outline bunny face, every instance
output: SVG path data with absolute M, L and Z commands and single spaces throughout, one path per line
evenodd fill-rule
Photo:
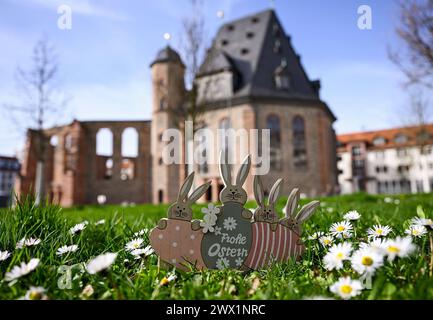
M 266 206 L 263 208 L 257 208 L 254 213 L 254 221 L 258 222 L 277 223 L 278 223 L 279 219 L 279 217 L 275 211 L 275 208 L 272 206 Z
M 225 187 L 222 191 L 220 195 L 220 199 L 222 203 L 232 202 L 236 202 L 241 204 L 242 205 L 246 204 L 247 199 L 247 195 L 245 191 L 240 187 L 232 185 L 230 185 Z
M 220 199 L 222 203 L 233 202 L 241 204 L 242 206 L 246 203 L 247 199 L 247 193 L 242 187 L 248 175 L 251 163 L 249 154 L 245 159 L 243 163 L 240 167 L 239 171 L 237 175 L 235 184 L 232 183 L 231 176 L 231 165 L 225 161 L 224 153 L 221 151 L 220 160 L 220 173 L 223 181 L 226 187 L 221 191 L 220 195 Z
M 188 203 L 173 203 L 175 204 L 171 205 L 168 211 L 168 218 L 171 219 L 182 220 L 187 221 L 191 221 L 192 217 L 192 210 L 189 205 Z
M 278 223 L 279 217 L 275 209 L 275 205 L 278 200 L 281 188 L 282 183 L 282 179 L 277 180 L 270 191 L 268 203 L 266 205 L 264 197 L 264 192 L 261 180 L 259 176 L 254 176 L 254 193 L 256 201 L 257 201 L 258 207 L 255 211 L 254 216 L 254 222 L 265 222 L 273 224 Z

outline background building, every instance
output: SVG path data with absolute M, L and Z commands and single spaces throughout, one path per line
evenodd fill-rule
M 218 129 L 271 129 L 271 171 L 264 179 L 264 186 L 268 188 L 280 177 L 286 178 L 283 191 L 287 193 L 292 187 L 299 186 L 302 192 L 311 196 L 332 194 L 337 184 L 336 153 L 336 140 L 333 124 L 336 119 L 330 109 L 320 98 L 320 81 L 309 79 L 302 65 L 300 56 L 295 52 L 287 35 L 273 10 L 268 10 L 222 25 L 217 34 L 196 79 L 198 87 L 198 102 L 204 106 L 205 112 L 199 116 L 204 126 L 214 131 Z M 166 203 L 175 201 L 181 183 L 185 177 L 185 165 L 166 165 L 162 158 L 162 151 L 166 144 L 161 137 L 166 129 L 179 127 L 174 112 L 186 103 L 187 88 L 184 83 L 185 67 L 178 53 L 168 46 L 161 50 L 151 64 L 153 91 L 152 120 L 139 122 L 112 121 L 74 122 L 70 125 L 46 130 L 46 144 L 50 144 L 46 168 L 46 189 L 53 200 L 65 206 L 87 203 L 95 203 L 100 195 L 106 196 L 107 203 L 134 202 Z M 19 186 L 21 192 L 28 192 L 35 179 L 34 133 L 29 131 Z M 212 185 L 205 197 L 207 201 L 217 201 L 219 193 L 223 186 L 216 164 L 207 164 L 194 168 L 197 174 L 197 184 L 212 180 Z M 132 128 L 138 137 L 138 151 L 135 157 L 122 154 L 122 137 L 127 128 Z M 98 153 L 97 137 L 102 131 L 111 132 L 107 138 L 112 147 L 111 152 Z M 252 176 L 256 172 L 254 166 L 245 186 L 249 197 L 253 199 Z
M 362 191 L 374 194 L 388 194 L 433 192 L 433 125 L 417 126 L 375 131 L 346 134 L 338 136 L 338 179 L 341 190 L 344 194 Z
M 20 165 L 18 159 L 14 157 L 10 157 L 0 156 L 0 207 L 5 207 L 9 205 L 12 200 L 11 198 L 15 181 L 19 173 L 20 169 Z

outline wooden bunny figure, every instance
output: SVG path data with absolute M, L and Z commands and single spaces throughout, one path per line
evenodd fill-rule
M 253 234 L 252 245 L 249 255 L 245 262 L 245 266 L 250 269 L 257 270 L 267 266 L 275 261 L 284 261 L 288 255 L 290 243 L 286 243 L 287 233 L 284 227 L 279 224 L 280 219 L 276 211 L 275 206 L 278 200 L 280 193 L 283 179 L 278 179 L 273 186 L 269 194 L 269 199 L 267 205 L 265 202 L 264 192 L 261 180 L 259 176 L 254 176 L 254 193 L 258 206 L 254 213 L 254 222 L 252 225 Z
M 301 240 L 302 229 L 302 224 L 314 214 L 315 210 L 319 207 L 320 203 L 319 201 L 313 201 L 303 206 L 297 214 L 296 213 L 300 196 L 299 193 L 299 189 L 293 189 L 291 193 L 288 198 L 287 202 L 283 210 L 286 217 L 280 220 L 280 225 L 289 230 L 290 230 L 290 238 L 293 243 L 296 243 L 292 250 L 291 255 L 296 256 L 300 255 L 305 251 L 305 247 Z
M 213 233 L 206 233 L 203 237 L 201 251 L 204 263 L 210 269 L 237 268 L 242 268 L 251 246 L 252 238 L 252 234 L 251 223 L 252 213 L 248 210 L 244 208 L 247 198 L 246 192 L 242 187 L 249 173 L 251 163 L 249 154 L 245 159 L 238 172 L 235 184 L 232 183 L 231 174 L 231 166 L 224 161 L 224 155 L 221 151 L 220 158 L 220 173 L 225 187 L 220 194 L 220 199 L 223 204 L 218 215 Z
M 188 195 L 193 183 L 195 173 L 191 173 L 186 179 L 179 192 L 177 202 L 171 205 L 168 211 L 168 219 L 161 219 L 157 227 L 152 230 L 149 236 L 151 245 L 160 258 L 162 260 L 170 265 L 183 270 L 187 270 L 192 265 L 201 270 L 205 266 L 201 257 L 201 242 L 203 235 L 199 220 L 192 221 L 192 212 L 191 205 L 197 201 L 207 190 L 212 182 L 209 182 L 199 187 L 189 196 Z

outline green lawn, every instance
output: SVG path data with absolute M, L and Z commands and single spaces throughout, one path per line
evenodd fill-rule
M 330 292 L 329 288 L 340 276 L 347 275 L 355 279 L 360 278 L 347 261 L 343 269 L 330 271 L 324 269 L 323 258 L 327 251 L 315 240 L 307 240 L 307 236 L 317 231 L 327 232 L 332 223 L 343 220 L 343 214 L 351 210 L 357 210 L 361 215 L 361 219 L 354 223 L 356 238 L 349 239 L 355 246 L 361 240 L 366 240 L 366 229 L 377 223 L 391 226 L 394 230 L 390 237 L 403 236 L 409 220 L 415 216 L 421 207 L 428 217 L 433 218 L 433 198 L 432 194 L 400 196 L 385 202 L 383 197 L 359 195 L 324 198 L 321 207 L 303 229 L 307 248 L 301 261 L 275 265 L 266 270 L 245 274 L 231 270 L 176 273 L 177 278 L 169 283 L 160 282 L 170 271 L 158 268 L 158 258 L 154 254 L 136 261 L 124 248 L 126 243 L 134 238 L 134 233 L 145 228 L 151 229 L 166 213 L 167 206 L 137 205 L 132 207 L 108 206 L 88 206 L 65 209 L 53 207 L 35 207 L 29 202 L 23 203 L 15 209 L 0 211 L 0 251 L 8 251 L 12 254 L 5 260 L 0 262 L 0 299 L 17 299 L 25 295 L 30 286 L 39 286 L 46 289 L 46 295 L 51 299 L 79 299 L 84 297 L 81 293 L 86 286 L 91 285 L 93 290 L 92 299 L 300 299 L 318 297 L 339 298 Z M 419 249 L 409 257 L 385 263 L 372 277 L 371 287 L 366 288 L 355 299 L 433 299 L 433 277 L 429 277 L 430 252 L 428 235 L 414 241 Z M 110 270 L 91 275 L 85 271 L 84 265 L 89 259 L 106 252 L 115 252 L 119 255 Z M 28 261 L 32 258 L 39 258 L 40 262 L 34 271 L 13 281 L 5 281 L 5 275 L 15 266 Z M 24 237 L 34 237 L 43 240 L 37 245 L 15 250 L 17 242 Z M 55 252 L 61 245 L 78 245 L 78 251 L 59 257 Z M 71 235 L 68 229 L 85 220 L 90 222 L 80 234 Z M 144 248 L 148 243 L 147 234 L 143 234 Z M 200 207 L 195 207 L 195 215 L 200 218 Z M 280 213 L 286 199 L 281 199 L 279 206 Z M 105 219 L 105 224 L 95 225 L 100 219 Z M 62 266 L 75 266 L 70 272 Z M 251 209 L 255 203 L 248 203 Z

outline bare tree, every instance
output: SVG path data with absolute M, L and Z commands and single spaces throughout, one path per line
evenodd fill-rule
M 397 34 L 402 41 L 404 49 L 398 51 L 389 49 L 389 57 L 399 68 L 403 72 L 407 79 L 406 85 L 420 85 L 433 90 L 433 0 L 399 0 L 400 16 L 400 24 L 396 30 Z
M 35 44 L 31 58 L 31 64 L 28 69 L 18 67 L 16 71 L 16 77 L 17 87 L 19 92 L 17 97 L 20 102 L 16 104 L 5 104 L 4 107 L 8 112 L 16 127 L 20 129 L 20 122 L 24 123 L 29 130 L 34 132 L 34 146 L 33 151 L 37 160 L 36 175 L 36 179 L 34 187 L 36 203 L 40 205 L 45 196 L 45 185 L 44 176 L 46 157 L 48 142 L 44 130 L 54 119 L 59 117 L 64 110 L 66 105 L 66 100 L 60 97 L 56 88 L 56 79 L 58 72 L 58 67 L 57 56 L 53 46 L 45 39 L 41 39 Z

